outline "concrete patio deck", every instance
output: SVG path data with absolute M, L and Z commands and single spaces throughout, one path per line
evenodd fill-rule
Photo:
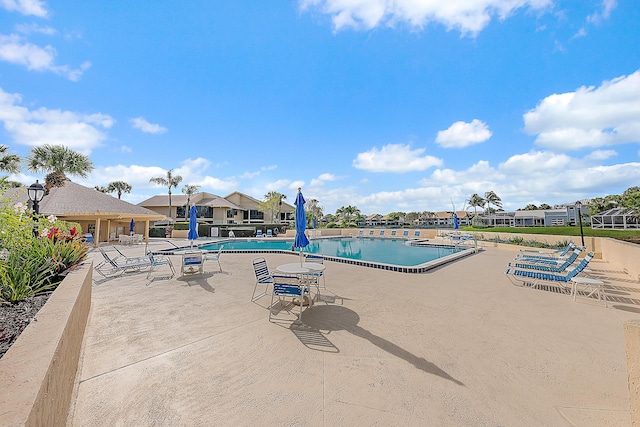
M 615 299 L 607 308 L 583 297 L 574 303 L 570 295 L 513 286 L 503 272 L 516 252 L 490 246 L 482 252 L 424 274 L 406 274 L 330 262 L 326 263 L 326 284 L 320 302 L 303 312 L 302 323 L 292 323 L 296 315 L 280 312 L 291 320 L 272 324 L 268 320 L 269 295 L 250 303 L 255 282 L 251 261 L 256 254 L 222 254 L 222 274 L 214 264 L 205 265 L 206 274 L 180 278 L 178 256 L 173 259 L 179 275 L 170 280 L 157 280 L 147 286 L 146 274 L 134 274 L 104 281 L 94 274 L 93 297 L 69 426 L 254 426 L 294 425 L 299 426 L 371 425 L 400 426 L 486 425 L 569 426 L 624 426 L 631 425 L 622 321 L 640 317 L 640 284 L 598 259 L 589 264 L 595 275 L 607 282 L 607 294 Z M 297 259 L 287 254 L 264 254 L 270 268 Z M 144 245 L 125 248 L 127 254 L 143 256 Z M 99 251 L 89 254 L 98 262 Z

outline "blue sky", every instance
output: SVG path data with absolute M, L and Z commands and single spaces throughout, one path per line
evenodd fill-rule
M 61 143 L 90 156 L 96 168 L 87 179 L 72 177 L 75 182 L 92 187 L 123 179 L 134 187 L 123 199 L 136 203 L 167 190 L 148 182 L 170 169 L 183 177 L 183 184 L 201 185 L 201 190 L 224 196 L 236 190 L 260 199 L 269 191 L 281 191 L 292 204 L 299 186 L 307 199 L 316 197 L 327 214 L 346 204 L 357 206 L 364 214 L 418 211 L 461 210 L 472 193 L 496 192 L 508 210 L 541 203 L 556 204 L 621 192 L 640 183 L 640 10 L 636 1 L 472 0 L 297 0 L 266 2 L 242 0 L 173 2 L 0 0 L 0 143 L 9 146 L 11 153 L 26 156 L 32 146 Z M 27 184 L 43 177 L 24 172 L 11 178 Z

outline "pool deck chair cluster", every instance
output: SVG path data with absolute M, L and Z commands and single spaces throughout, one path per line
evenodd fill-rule
M 151 268 L 152 264 L 148 257 L 127 257 L 117 250 L 118 256 L 110 256 L 102 247 L 98 248 L 104 259 L 104 260 L 95 266 L 94 268 L 102 277 L 113 277 L 127 273 L 136 273 L 144 271 Z
M 561 271 L 541 270 L 536 263 L 537 268 L 528 268 L 509 265 L 505 273 L 508 278 L 514 285 L 539 289 L 543 289 L 553 287 L 557 289 L 562 293 L 571 294 L 575 302 L 578 294 L 582 297 L 595 298 L 604 302 L 605 307 L 607 306 L 606 295 L 604 291 L 604 283 L 597 279 L 579 275 L 584 274 L 587 266 L 594 256 L 594 252 L 589 252 L 582 260 L 574 262 Z

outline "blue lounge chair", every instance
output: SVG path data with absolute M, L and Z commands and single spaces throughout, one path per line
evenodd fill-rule
M 266 233 L 266 237 L 273 237 L 273 233 L 271 229 L 267 229 Z
M 518 260 L 514 263 L 509 263 L 510 268 L 512 266 L 516 268 L 537 270 L 551 272 L 562 272 L 568 268 L 577 258 L 581 251 L 581 249 L 574 249 L 574 250 L 569 257 L 553 260 L 547 259 L 529 260 Z
M 533 288 L 540 288 L 544 285 L 555 285 L 564 293 L 571 293 L 572 289 L 568 284 L 572 278 L 582 272 L 593 257 L 595 253 L 589 252 L 582 261 L 569 270 L 565 270 L 565 274 L 561 274 L 528 269 L 518 269 L 514 267 L 509 267 L 505 272 L 510 281 L 515 285 L 520 286 L 525 286 Z
M 256 237 L 263 237 L 263 233 L 261 229 L 258 229 L 256 233 Z
M 528 259 L 532 260 L 541 259 L 555 259 L 560 258 L 566 256 L 569 251 L 576 248 L 576 245 L 571 241 L 566 247 L 553 251 L 526 250 L 521 250 L 519 254 L 516 257 L 516 259 Z

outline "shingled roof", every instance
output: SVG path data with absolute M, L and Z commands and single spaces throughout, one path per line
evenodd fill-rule
M 129 218 L 141 219 L 146 218 L 152 220 L 164 219 L 164 215 L 119 199 L 112 196 L 67 180 L 64 186 L 51 188 L 49 192 L 39 204 L 40 213 L 44 215 L 69 216 L 109 216 L 116 217 L 121 216 Z M 8 190 L 7 195 L 15 195 L 18 201 L 25 203 L 29 201 L 26 191 L 27 187 L 21 187 L 12 191 Z

